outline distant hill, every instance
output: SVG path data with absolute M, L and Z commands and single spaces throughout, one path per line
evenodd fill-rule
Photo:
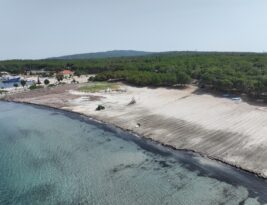
M 244 52 L 226 52 L 206 51 L 175 51 L 155 52 L 136 51 L 134 50 L 113 50 L 111 51 L 102 52 L 86 53 L 80 54 L 68 55 L 56 57 L 47 58 L 48 60 L 50 59 L 65 60 L 73 60 L 94 59 L 114 58 L 121 57 L 131 57 L 146 56 L 150 55 L 165 56 L 182 56 L 203 55 L 227 55 L 233 56 L 254 55 L 266 55 L 266 53 L 262 53 Z
M 48 58 L 51 59 L 65 59 L 69 60 L 78 59 L 92 59 L 107 58 L 124 57 L 128 57 L 143 56 L 152 54 L 156 54 L 152 52 L 137 51 L 133 50 L 115 50 L 111 51 L 102 52 L 90 53 L 78 54 L 70 55 Z

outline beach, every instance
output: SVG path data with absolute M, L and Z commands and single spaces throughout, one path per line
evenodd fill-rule
M 109 90 L 101 91 L 93 93 L 86 93 L 79 91 L 79 88 L 85 84 L 71 85 L 63 85 L 52 88 L 45 88 L 7 96 L 3 98 L 4 100 L 42 105 L 61 109 L 79 113 L 116 126 L 139 135 L 153 140 L 176 149 L 189 150 L 199 153 L 204 156 L 221 161 L 254 173 L 262 177 L 267 178 L 267 140 L 266 136 L 267 130 L 267 108 L 262 106 L 250 104 L 246 102 L 233 100 L 230 98 L 214 96 L 210 94 L 199 91 L 197 87 L 191 86 L 183 89 L 136 87 L 120 84 L 120 89 L 115 91 Z M 106 108 L 100 111 L 96 111 L 97 105 L 102 105 Z M 129 103 L 134 99 L 136 103 Z

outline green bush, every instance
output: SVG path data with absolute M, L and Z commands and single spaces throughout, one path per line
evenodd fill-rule
M 45 85 L 47 85 L 51 82 L 47 79 L 45 79 L 44 82 Z
M 4 94 L 8 92 L 9 91 L 4 90 L 0 90 L 0 94 Z
M 37 88 L 36 84 L 32 84 L 29 88 L 31 90 L 37 89 Z
M 25 82 L 27 81 L 22 79 L 20 82 L 20 83 L 22 86 L 23 88 L 25 86 L 27 82 Z
M 43 88 L 43 86 L 37 86 L 36 84 L 32 84 L 29 88 L 31 90 L 33 90 Z
M 96 111 L 104 110 L 106 108 L 104 106 L 100 105 L 98 105 L 96 109 Z

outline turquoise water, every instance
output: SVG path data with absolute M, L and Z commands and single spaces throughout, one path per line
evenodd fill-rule
M 222 204 L 263 204 L 267 202 L 267 182 L 252 175 L 222 164 L 205 159 L 191 153 L 174 151 L 154 143 L 137 138 L 120 130 L 93 122 L 77 115 L 50 109 L 44 109 L 20 104 L 0 102 L 0 204 L 7 205 L 12 204 L 27 205 L 32 204 L 36 205 L 41 204 L 53 205 L 84 204 L 130 204 L 177 204 L 181 205 Z

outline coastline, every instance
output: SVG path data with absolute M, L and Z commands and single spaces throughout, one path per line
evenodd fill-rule
M 133 130 L 125 129 L 115 124 L 109 123 L 102 120 L 100 120 L 82 113 L 76 112 L 66 109 L 62 108 L 58 108 L 46 105 L 30 103 L 31 102 L 19 102 L 0 99 L 0 101 L 5 102 L 15 103 L 27 105 L 36 107 L 40 109 L 50 109 L 65 113 L 77 115 L 83 119 L 85 118 L 85 120 L 90 120 L 90 122 L 93 122 L 99 125 L 103 125 L 107 128 L 113 131 L 117 129 L 121 130 L 121 131 L 133 136 L 138 140 L 144 140 L 145 142 L 152 143 L 153 146 L 159 145 L 163 147 L 163 149 L 168 149 L 172 152 L 176 152 L 176 151 L 180 152 L 184 152 L 195 156 L 214 161 L 217 163 L 221 163 L 225 166 L 229 166 L 231 168 L 237 169 L 237 170 L 242 172 L 240 173 L 250 174 L 254 176 L 267 182 L 267 178 L 266 176 L 262 176 L 261 173 L 258 173 L 252 170 L 248 170 L 241 167 L 243 166 L 236 166 L 238 165 L 228 163 L 228 162 L 218 158 L 210 156 L 204 153 L 198 152 L 197 150 L 185 149 L 178 149 L 175 147 L 171 145 L 162 143 L 163 142 L 156 141 L 151 138 L 149 138 L 144 136 L 140 136 L 139 134 L 134 132 Z M 160 150 L 157 146 L 158 151 L 161 151 Z
M 131 134 L 135 135 L 136 137 L 145 139 L 154 142 L 171 149 L 174 150 L 189 152 L 196 154 L 202 157 L 222 163 L 238 169 L 252 174 L 262 179 L 266 180 L 267 176 L 265 173 L 260 171 L 256 169 L 251 169 L 243 165 L 239 162 L 235 163 L 231 161 L 227 160 L 219 155 L 214 155 L 207 153 L 209 152 L 204 152 L 198 149 L 194 149 L 194 147 L 186 146 L 181 148 L 171 141 L 161 140 L 152 136 L 154 132 L 148 131 L 142 127 L 146 125 L 141 124 L 142 129 L 137 128 L 135 123 L 131 123 L 130 127 L 128 126 L 131 120 L 123 119 L 127 122 L 121 123 L 120 122 L 124 116 L 124 115 L 117 117 L 113 115 L 111 117 L 105 113 L 109 112 L 117 113 L 112 110 L 107 111 L 102 113 L 98 112 L 91 115 L 90 112 L 84 112 L 80 107 L 75 104 L 70 106 L 68 103 L 78 99 L 82 96 L 78 95 L 77 94 L 76 98 L 72 97 L 64 103 L 59 103 L 57 107 L 53 102 L 53 99 L 49 98 L 50 102 L 51 103 L 47 103 L 47 101 L 42 101 L 42 99 L 35 96 L 30 98 L 20 99 L 22 98 L 4 99 L 0 99 L 3 101 L 8 101 L 12 102 L 28 104 L 36 106 L 46 107 L 54 109 L 62 110 L 65 112 L 75 113 L 100 123 L 113 126 Z M 73 90 L 64 90 L 64 92 L 60 93 L 60 96 L 66 97 L 66 92 L 73 94 Z M 96 108 L 94 107 L 100 102 L 95 101 L 92 107 Z M 125 114 L 129 115 L 129 111 Z M 153 129 L 153 127 L 149 127 L 149 129 Z M 184 129 L 188 129 L 188 127 L 184 127 Z M 194 128 L 198 130 L 198 127 Z M 170 122 L 169 119 L 166 121 Z M 78 107 L 80 109 L 75 109 Z M 160 120 L 165 120 L 164 118 Z M 113 119 L 116 117 L 116 120 Z M 132 121 L 137 122 L 133 120 L 132 120 Z
M 31 112 L 40 112 L 37 110 L 44 110 L 44 116 L 52 115 L 63 116 L 82 123 L 87 123 L 97 127 L 107 133 L 111 132 L 115 134 L 117 138 L 121 138 L 127 142 L 136 144 L 139 148 L 140 152 L 149 152 L 154 158 L 160 160 L 158 162 L 164 169 L 168 169 L 175 165 L 175 161 L 187 170 L 196 174 L 200 179 L 211 178 L 206 180 L 214 179 L 223 184 L 228 184 L 240 190 L 246 190 L 245 193 L 247 194 L 245 199 L 253 198 L 258 202 L 257 204 L 265 203 L 267 200 L 267 181 L 257 177 L 251 173 L 241 170 L 235 168 L 226 164 L 205 158 L 196 153 L 190 152 L 191 151 L 176 150 L 172 148 L 164 146 L 159 143 L 146 138 L 134 135 L 128 132 L 126 132 L 112 125 L 100 122 L 93 119 L 93 118 L 70 111 L 41 105 L 37 105 L 29 103 L 21 103 L 21 104 L 10 102 L 12 104 L 5 106 L 21 110 L 31 110 Z M 40 119 L 43 119 L 42 111 L 40 117 Z M 62 119 L 60 116 L 58 119 Z

